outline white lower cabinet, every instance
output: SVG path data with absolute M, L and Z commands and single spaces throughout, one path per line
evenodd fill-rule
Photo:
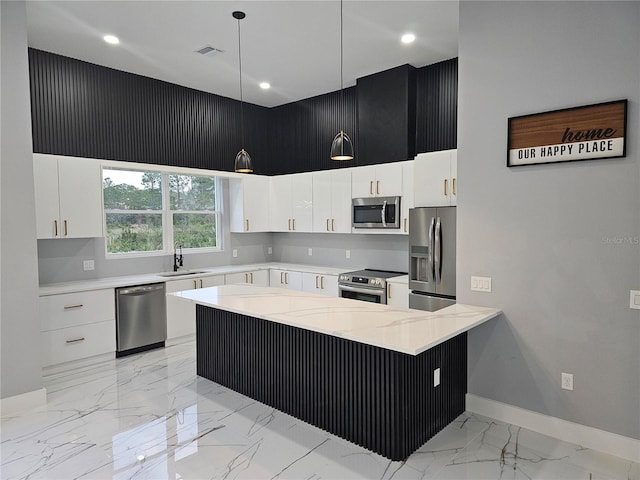
M 41 328 L 41 352 L 42 366 L 47 367 L 109 353 L 115 353 L 116 348 L 115 305 L 115 297 L 113 288 L 46 296 L 39 297 L 39 312 Z
M 176 297 L 171 295 L 167 295 L 166 300 L 167 322 L 167 339 L 168 341 L 196 333 L 196 311 L 195 304 Z M 215 275 L 203 277 L 175 280 L 166 282 L 166 294 L 185 290 L 189 290 L 214 286 L 224 285 L 225 281 L 225 275 Z
M 44 332 L 41 332 L 41 352 L 42 366 L 46 367 L 72 361 L 79 360 L 105 353 L 114 353 L 116 348 L 115 319 L 109 321 L 87 324 Z
M 395 279 L 387 279 L 387 305 L 405 308 L 409 308 L 409 294 L 408 281 L 406 276 Z
M 225 274 L 225 284 L 250 284 L 258 286 L 269 286 L 269 270 L 253 270 L 255 271 L 239 272 L 240 273 Z
M 301 272 L 276 269 L 270 269 L 270 287 L 283 288 L 300 291 L 303 287 L 303 275 Z
M 338 276 L 334 275 L 329 275 L 309 273 L 302 273 L 302 290 L 306 292 L 322 294 L 337 297 L 338 295 Z

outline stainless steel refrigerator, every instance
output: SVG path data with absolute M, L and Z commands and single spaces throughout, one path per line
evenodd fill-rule
M 411 209 L 409 213 L 409 308 L 429 311 L 435 311 L 455 303 L 456 289 L 456 207 L 422 207 Z

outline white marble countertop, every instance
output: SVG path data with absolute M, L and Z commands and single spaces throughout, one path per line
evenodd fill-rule
M 335 336 L 412 355 L 417 355 L 435 346 L 501 314 L 501 309 L 458 304 L 434 312 L 406 309 L 335 297 L 331 297 L 284 289 L 246 285 L 227 285 L 179 292 L 171 294 L 199 304 Z
M 353 270 L 353 267 L 342 267 L 344 268 L 282 263 L 268 263 L 233 265 L 187 269 L 183 271 L 194 271 L 203 272 L 198 274 L 182 276 L 162 276 L 164 272 L 86 280 L 39 285 L 39 295 L 44 296 L 75 292 L 86 291 L 163 282 L 185 279 L 259 270 L 278 269 L 328 275 L 336 275 Z

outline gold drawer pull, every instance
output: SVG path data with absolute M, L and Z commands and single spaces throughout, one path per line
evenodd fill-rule
M 57 237 L 58 235 L 58 221 L 56 220 L 54 220 L 54 236 Z
M 68 236 L 68 221 L 66 220 L 64 220 L 64 236 Z
M 453 195 L 456 195 L 456 178 L 453 178 L 452 181 L 452 191 Z
M 330 219 L 327 218 L 326 223 L 326 230 L 329 231 L 330 231 Z
M 64 310 L 69 310 L 74 309 L 81 308 L 85 305 L 81 304 L 75 304 L 77 305 L 73 305 L 63 306 Z
M 335 219 L 332 219 L 331 221 L 332 227 L 332 231 L 335 231 Z
M 71 340 L 66 340 L 66 343 L 69 344 L 80 342 L 85 340 L 85 337 L 79 337 L 81 338 L 69 339 Z
M 444 195 L 447 196 L 448 194 L 448 179 L 444 179 Z

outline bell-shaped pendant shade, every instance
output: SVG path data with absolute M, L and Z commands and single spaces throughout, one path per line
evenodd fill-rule
M 238 153 L 235 159 L 235 172 L 240 173 L 252 173 L 253 171 L 252 163 L 250 155 L 242 148 Z
M 352 143 L 349 137 L 345 132 L 341 130 L 335 137 L 332 143 L 331 150 L 331 160 L 343 161 L 346 160 L 352 160 L 354 157 L 354 152 Z

